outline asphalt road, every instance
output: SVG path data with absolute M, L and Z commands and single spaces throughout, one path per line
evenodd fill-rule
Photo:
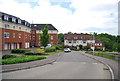
M 80 52 L 73 51 L 69 53 L 66 53 L 60 56 L 57 60 L 57 61 L 52 64 L 50 64 L 34 68 L 22 70 L 10 72 L 4 73 L 2 74 L 2 78 L 5 79 L 111 79 L 111 76 L 109 70 L 104 70 L 103 68 L 107 67 L 101 63 L 99 63 L 99 62 L 88 57 L 84 56 L 81 54 L 80 53 Z

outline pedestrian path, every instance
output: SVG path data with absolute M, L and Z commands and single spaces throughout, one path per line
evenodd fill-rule
M 113 71 L 114 77 L 114 79 L 118 79 L 118 62 L 116 61 L 105 58 L 97 56 L 91 55 L 92 54 L 83 53 L 82 54 L 92 58 L 100 61 L 110 66 Z

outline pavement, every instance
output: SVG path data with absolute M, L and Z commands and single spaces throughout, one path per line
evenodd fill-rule
M 115 79 L 119 79 L 120 80 L 119 76 L 120 76 L 118 72 L 120 71 L 118 70 L 119 68 L 118 64 L 119 65 L 117 61 L 112 60 L 105 58 L 97 56 L 96 56 L 89 54 L 88 54 L 84 52 L 82 52 L 82 54 L 91 58 L 99 61 L 108 66 L 112 73 L 112 78 Z

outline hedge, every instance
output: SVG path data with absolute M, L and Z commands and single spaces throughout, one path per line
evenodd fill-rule
M 8 54 L 7 55 L 3 55 L 2 58 L 3 59 L 13 58 L 18 57 L 16 55 Z
M 31 50 L 19 49 L 14 49 L 10 51 L 12 52 L 10 53 L 24 53 L 29 51 Z
M 0 63 L 3 65 L 8 64 L 12 64 L 21 63 L 33 61 L 38 60 L 45 59 L 47 57 L 41 56 L 28 56 L 24 55 L 22 56 L 18 56 L 15 58 L 11 58 L 0 60 Z
M 52 47 L 48 48 L 45 48 L 45 52 L 52 52 L 56 51 L 56 47 Z
M 37 52 L 31 52 L 33 51 L 24 53 L 26 55 L 41 55 L 45 53 Z

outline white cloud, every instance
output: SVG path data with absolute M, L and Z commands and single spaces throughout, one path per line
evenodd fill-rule
M 94 27 L 103 28 L 105 27 L 109 29 L 114 28 L 115 28 L 114 32 L 113 30 L 106 31 L 108 30 L 96 30 L 96 32 L 105 32 L 113 34 L 117 34 L 117 23 L 113 23 L 117 20 L 117 4 L 118 0 L 71 0 L 71 4 L 70 7 L 72 7 L 76 9 L 74 13 L 70 13 L 72 12 L 66 8 L 61 7 L 58 5 L 51 5 L 50 0 L 37 0 L 39 5 L 32 8 L 30 4 L 28 3 L 19 3 L 14 0 L 0 0 L 0 10 L 3 12 L 19 17 L 28 21 L 29 21 L 31 24 L 33 20 L 33 23 L 50 23 L 54 25 L 59 31 L 64 33 L 69 31 L 74 32 L 79 32 L 77 33 L 85 32 L 89 33 L 90 31 L 85 30 L 86 28 L 90 29 L 88 28 Z M 111 8 L 105 9 L 103 9 L 107 7 L 107 6 Z M 112 5 L 113 5 L 113 8 L 109 6 Z M 112 14 L 114 15 L 109 15 Z M 100 9 L 102 10 L 99 10 Z

